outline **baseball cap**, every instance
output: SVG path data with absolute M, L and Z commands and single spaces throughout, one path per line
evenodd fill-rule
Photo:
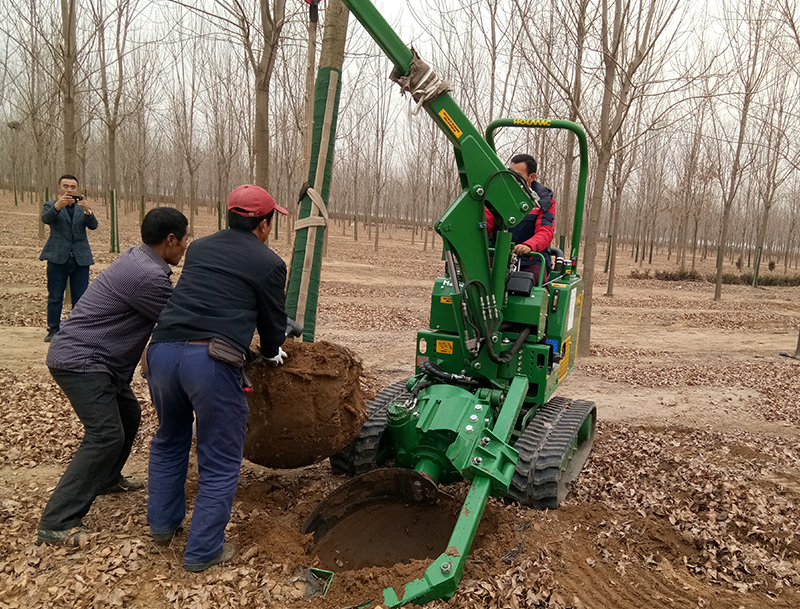
M 273 197 L 265 190 L 257 185 L 247 184 L 238 187 L 230 193 L 227 203 L 227 209 L 242 216 L 251 217 L 260 217 L 265 216 L 274 209 L 282 214 L 287 215 L 287 210 L 275 203 Z

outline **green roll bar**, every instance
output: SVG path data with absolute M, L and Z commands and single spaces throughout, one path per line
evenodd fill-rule
M 580 168 L 573 229 L 570 258 L 574 260 L 578 258 L 582 228 L 585 195 L 588 172 L 588 147 L 585 132 L 581 126 L 573 122 L 565 120 L 512 119 L 497 119 L 489 124 L 486 130 L 485 138 L 490 147 L 496 151 L 494 139 L 494 131 L 501 127 L 516 127 L 554 129 L 562 129 L 569 130 L 577 136 L 579 142 L 580 158 Z

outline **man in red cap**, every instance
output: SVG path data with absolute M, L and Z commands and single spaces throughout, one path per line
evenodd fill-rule
M 284 343 L 287 319 L 284 306 L 285 262 L 265 245 L 276 212 L 287 214 L 264 189 L 251 184 L 236 188 L 228 198 L 228 229 L 194 241 L 187 249 L 183 271 L 170 300 L 158 320 L 147 354 L 149 388 L 160 423 L 150 447 L 148 521 L 155 543 L 169 544 L 182 526 L 185 515 L 185 484 L 194 423 L 196 418 L 199 482 L 184 559 L 184 569 L 197 573 L 233 557 L 234 546 L 225 542 L 225 527 L 229 521 L 242 459 L 248 408 L 243 389 L 242 367 L 256 328 L 260 336 L 261 356 L 279 366 L 287 355 L 280 347 Z

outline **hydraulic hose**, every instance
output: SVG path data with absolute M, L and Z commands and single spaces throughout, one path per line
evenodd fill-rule
M 430 361 L 425 361 L 420 364 L 420 370 L 427 375 L 432 378 L 447 384 L 477 385 L 479 384 L 477 380 L 467 376 L 463 375 L 449 373 L 445 371 L 438 365 Z
M 501 357 L 496 355 L 493 349 L 491 339 L 487 337 L 486 343 L 487 353 L 489 357 L 494 363 L 503 364 L 510 362 L 518 353 L 522 345 L 529 336 L 531 331 L 529 327 L 525 327 L 520 333 L 510 349 Z
M 434 384 L 429 378 L 424 380 L 420 380 L 411 390 L 411 394 L 414 400 L 417 399 L 420 392 L 430 386 Z

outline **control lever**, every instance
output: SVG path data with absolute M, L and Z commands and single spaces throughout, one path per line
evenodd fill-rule
M 286 333 L 287 338 L 293 337 L 297 338 L 302 337 L 304 331 L 304 327 L 295 321 L 291 319 L 287 318 Z

